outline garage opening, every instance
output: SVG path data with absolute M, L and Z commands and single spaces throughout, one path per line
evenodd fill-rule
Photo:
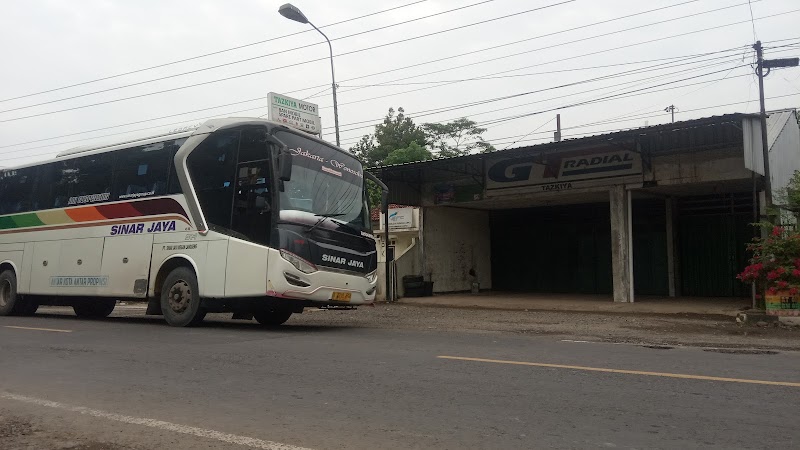
M 600 294 L 610 294 L 612 290 L 610 215 L 608 203 L 594 203 L 494 211 L 490 215 L 492 258 L 492 281 L 494 290 L 521 292 Z
M 682 296 L 745 297 L 751 294 L 749 287 L 735 278 L 747 264 L 746 245 L 754 235 L 752 194 L 748 193 L 709 196 L 686 197 L 678 199 L 678 233 L 680 288 Z

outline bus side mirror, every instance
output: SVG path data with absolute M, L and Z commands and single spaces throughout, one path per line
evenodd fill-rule
M 282 181 L 288 181 L 291 179 L 293 156 L 289 153 L 285 151 L 279 155 L 279 179 Z

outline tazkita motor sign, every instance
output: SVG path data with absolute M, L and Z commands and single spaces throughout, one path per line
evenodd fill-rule
M 577 152 L 547 154 L 491 161 L 487 166 L 486 189 L 495 189 L 525 186 L 541 186 L 540 191 L 555 191 L 571 189 L 575 187 L 573 183 L 591 180 L 602 185 L 602 180 L 625 176 L 633 176 L 642 174 L 641 156 L 637 152 L 622 150 L 598 152 L 596 149 Z
M 270 104 L 269 107 L 268 119 L 274 121 L 282 123 L 286 125 L 312 134 L 319 135 L 321 131 L 321 120 L 318 105 L 306 102 L 280 94 L 270 92 L 268 96 Z

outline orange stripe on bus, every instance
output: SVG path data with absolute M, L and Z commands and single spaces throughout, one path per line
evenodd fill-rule
M 90 207 L 83 207 L 68 209 L 65 210 L 66 214 L 72 219 L 77 222 L 83 222 L 104 220 L 108 218 L 99 213 L 99 211 L 94 207 L 88 206 Z

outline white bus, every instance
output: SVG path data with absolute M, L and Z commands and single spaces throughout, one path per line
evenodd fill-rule
M 34 315 L 39 305 L 69 305 L 81 317 L 107 317 L 119 299 L 135 299 L 148 302 L 147 314 L 161 314 L 171 326 L 189 326 L 201 322 L 207 312 L 232 312 L 234 318 L 253 318 L 265 325 L 279 325 L 306 307 L 350 307 L 375 302 L 377 260 L 361 163 L 350 154 L 312 136 L 264 119 L 213 119 L 193 130 L 105 147 L 69 150 L 46 162 L 0 170 L 0 315 Z

